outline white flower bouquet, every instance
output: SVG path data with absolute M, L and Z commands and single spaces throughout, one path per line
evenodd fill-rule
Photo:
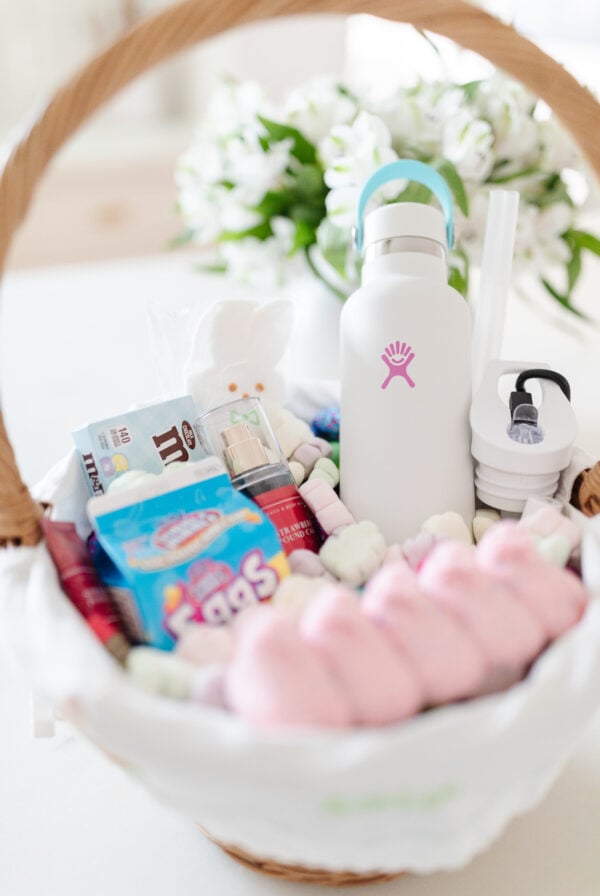
M 177 166 L 178 205 L 187 229 L 176 242 L 192 241 L 216 250 L 212 270 L 227 271 L 253 286 L 274 287 L 308 268 L 343 298 L 356 287 L 360 263 L 352 249 L 351 232 L 361 185 L 379 166 L 399 157 L 417 158 L 438 168 L 453 193 L 456 211 L 456 243 L 450 259 L 450 283 L 467 296 L 470 266 L 480 262 L 489 189 L 502 185 L 520 191 L 521 201 L 515 253 L 515 274 L 535 273 L 551 297 L 568 311 L 583 317 L 571 301 L 585 250 L 600 255 L 600 239 L 576 227 L 578 211 L 587 191 L 572 145 L 547 110 L 517 83 L 497 72 L 489 78 L 464 84 L 422 81 L 379 98 L 331 79 L 318 78 L 292 92 L 281 108 L 274 108 L 255 82 L 227 82 L 213 100 L 192 145 Z M 430 201 L 431 193 L 418 183 L 397 183 L 381 190 L 381 201 Z

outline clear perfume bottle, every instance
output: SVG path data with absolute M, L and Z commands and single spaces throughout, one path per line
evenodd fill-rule
M 247 398 L 233 401 L 205 413 L 198 419 L 197 426 L 200 438 L 209 452 L 222 458 L 229 472 L 232 483 L 237 489 L 255 502 L 271 520 L 277 529 L 285 554 L 303 548 L 317 553 L 324 539 L 320 527 L 299 493 L 288 465 L 281 451 L 259 398 Z

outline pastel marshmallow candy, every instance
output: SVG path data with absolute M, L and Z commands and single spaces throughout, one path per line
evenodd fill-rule
M 457 542 L 446 541 L 438 546 L 425 564 L 419 575 L 419 585 L 436 603 L 455 614 L 500 674 L 509 673 L 509 677 L 519 678 L 526 667 L 540 652 L 546 641 L 545 629 L 532 613 L 516 599 L 509 588 L 483 571 L 477 564 L 476 549 Z
M 354 587 L 358 587 L 365 583 L 383 562 L 386 551 L 386 543 L 377 526 L 372 521 L 363 521 L 342 529 L 329 537 L 320 550 L 319 555 L 327 570 L 341 581 Z
M 328 483 L 333 488 L 338 486 L 340 479 L 339 470 L 335 463 L 329 458 L 321 458 L 315 465 L 308 480 L 321 479 Z
M 329 535 L 346 526 L 352 525 L 356 522 L 353 516 L 340 499 L 330 484 L 321 479 L 314 478 L 301 485 L 299 489 L 301 496 L 316 518 L 324 532 Z
M 126 670 L 137 685 L 147 691 L 170 698 L 184 700 L 189 698 L 194 667 L 176 655 L 151 647 L 142 646 L 132 648 L 128 654 L 126 662 Z
M 423 704 L 422 689 L 413 671 L 377 626 L 361 610 L 357 595 L 344 587 L 331 585 L 323 591 L 307 610 L 300 621 L 301 635 L 314 649 L 343 688 L 352 708 L 352 719 L 355 724 L 373 726 L 389 724 L 415 714 Z
M 472 534 L 462 517 L 457 513 L 453 511 L 448 511 L 444 513 L 432 516 L 425 521 L 421 527 L 421 532 L 442 536 L 460 541 L 466 544 L 473 544 Z
M 213 626 L 205 624 L 190 624 L 184 630 L 175 647 L 175 654 L 195 666 L 207 666 L 217 664 L 226 664 L 231 658 L 233 654 L 233 637 L 231 629 L 225 626 Z
M 323 726 L 341 728 L 350 726 L 352 722 L 352 711 L 349 699 L 341 685 L 307 642 L 302 639 L 294 622 L 285 612 L 273 606 L 258 606 L 236 632 L 235 656 L 226 672 L 224 688 L 226 704 L 247 722 L 260 727 L 283 726 Z
M 308 441 L 300 445 L 292 454 L 290 460 L 301 464 L 304 469 L 306 475 L 309 475 L 319 460 L 330 457 L 332 449 L 330 445 L 325 439 L 314 437 Z
M 418 571 L 434 548 L 445 536 L 428 532 L 422 532 L 403 542 L 402 551 L 403 557 L 413 569 Z
M 392 544 L 387 547 L 382 564 L 385 565 L 401 562 L 405 559 L 402 546 L 398 544 Z
M 491 670 L 491 664 L 482 651 L 455 617 L 436 605 L 420 590 L 416 574 L 403 560 L 383 567 L 369 582 L 362 597 L 362 611 L 380 625 L 386 636 L 406 660 L 412 665 L 422 685 L 427 705 L 438 705 L 470 697 L 479 692 Z
M 554 559 L 560 562 L 557 557 L 563 555 L 564 551 L 568 548 L 567 558 L 559 565 L 563 565 L 571 554 L 581 546 L 582 534 L 580 527 L 572 520 L 563 515 L 555 506 L 549 504 L 541 507 L 532 514 L 522 517 L 519 524 L 542 539 L 542 544 L 544 539 L 552 539 L 542 552 L 550 559 Z M 560 545 L 558 556 L 555 546 Z
M 304 481 L 305 477 L 305 469 L 301 463 L 291 460 L 290 460 L 288 465 L 291 473 L 294 479 L 296 486 L 298 486 Z
M 557 533 L 543 538 L 538 542 L 537 547 L 540 554 L 546 559 L 556 565 L 562 567 L 566 565 L 572 552 L 572 542 L 565 536 Z
M 555 639 L 578 621 L 583 613 L 587 602 L 587 595 L 581 580 L 571 572 L 548 562 L 538 551 L 532 534 L 525 528 L 511 521 L 502 521 L 488 532 L 478 547 L 478 562 L 484 571 L 509 588 L 517 600 L 532 613 L 542 626 L 547 639 Z
M 495 525 L 501 518 L 499 513 L 492 509 L 482 508 L 477 510 L 472 523 L 473 536 L 476 544 L 480 541 L 491 526 Z
M 330 576 L 318 554 L 306 549 L 296 549 L 288 555 L 288 564 L 292 574 L 296 574 L 313 577 Z
M 295 618 L 299 618 L 305 609 L 315 600 L 317 596 L 331 580 L 320 577 L 315 577 L 298 574 L 292 574 L 283 579 L 273 597 L 273 605 L 292 615 Z
M 215 664 L 196 668 L 192 673 L 189 688 L 189 699 L 195 703 L 220 709 L 228 709 L 225 697 L 225 681 L 226 667 Z

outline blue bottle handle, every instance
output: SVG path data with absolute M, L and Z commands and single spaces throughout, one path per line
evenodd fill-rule
M 425 163 L 411 159 L 401 159 L 389 163 L 381 167 L 368 179 L 363 188 L 359 200 L 357 212 L 357 224 L 355 234 L 356 248 L 361 252 L 363 243 L 363 222 L 366 205 L 375 191 L 388 182 L 398 179 L 405 179 L 420 183 L 432 191 L 440 203 L 445 220 L 448 247 L 452 249 L 454 238 L 454 217 L 452 196 L 445 180 L 435 169 Z

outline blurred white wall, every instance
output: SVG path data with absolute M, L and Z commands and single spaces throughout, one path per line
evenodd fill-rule
M 117 100 L 102 117 L 101 127 L 116 130 L 126 121 L 130 128 L 161 123 L 194 121 L 219 78 L 225 75 L 260 80 L 276 99 L 312 73 L 341 72 L 344 58 L 345 17 L 325 15 L 275 20 L 246 27 L 214 39 L 162 66 Z M 0 91 L 0 143 L 15 126 L 31 115 L 64 80 L 98 51 L 146 15 L 173 4 L 174 0 L 37 0 L 0 0 L 0 83 L 11 87 Z
M 225 74 L 260 80 L 276 99 L 312 73 L 342 72 L 346 61 L 346 17 L 323 15 L 259 23 L 218 38 L 160 68 L 112 105 L 111 109 L 101 116 L 101 126 L 118 131 L 125 120 L 131 129 L 159 123 L 194 122 L 219 77 Z M 11 130 L 34 113 L 59 84 L 102 47 L 145 16 L 173 4 L 173 0 L 0 0 L 0 144 Z M 600 5 L 597 0 L 512 0 L 480 0 L 482 4 L 542 44 L 591 85 L 600 87 L 600 72 L 595 61 L 600 40 Z M 406 29 L 364 16 L 350 19 L 349 36 L 350 66 L 375 66 L 374 74 L 390 70 L 429 73 L 441 64 L 428 52 L 422 43 L 407 41 L 402 34 Z M 478 64 L 467 58 L 456 63 L 456 54 L 444 47 L 444 70 L 467 75 Z
M 159 252 L 180 227 L 174 212 L 173 168 L 176 157 L 189 143 L 192 131 L 219 79 L 226 75 L 259 80 L 275 102 L 311 74 L 347 74 L 378 81 L 415 79 L 416 74 L 464 79 L 478 76 L 486 69 L 482 60 L 445 42 L 442 61 L 410 28 L 367 16 L 350 17 L 320 15 L 262 22 L 218 37 L 160 67 L 122 93 L 69 143 L 46 178 L 31 214 L 16 243 L 10 264 L 19 267 Z M 0 0 L 0 154 L 14 139 L 16 130 L 31 120 L 56 88 L 92 55 L 141 18 L 176 0 Z M 600 71 L 597 61 L 600 38 L 600 0 L 482 0 L 483 4 L 530 35 L 592 88 L 600 89 Z
M 284 97 L 292 87 L 316 73 L 342 74 L 345 55 L 345 17 L 323 15 L 274 20 L 241 28 L 206 42 L 154 70 L 119 95 L 71 140 L 45 177 L 33 207 L 13 247 L 9 262 L 10 267 L 31 267 L 65 262 L 154 253 L 162 250 L 181 227 L 174 211 L 173 171 L 177 155 L 186 148 L 208 99 L 223 76 L 258 80 L 275 101 Z M 0 0 L 0 84 L 10 84 L 10 90 L 0 89 L 0 157 L 26 123 L 31 121 L 59 85 L 98 51 L 141 17 L 170 4 L 168 0 L 31 0 Z

